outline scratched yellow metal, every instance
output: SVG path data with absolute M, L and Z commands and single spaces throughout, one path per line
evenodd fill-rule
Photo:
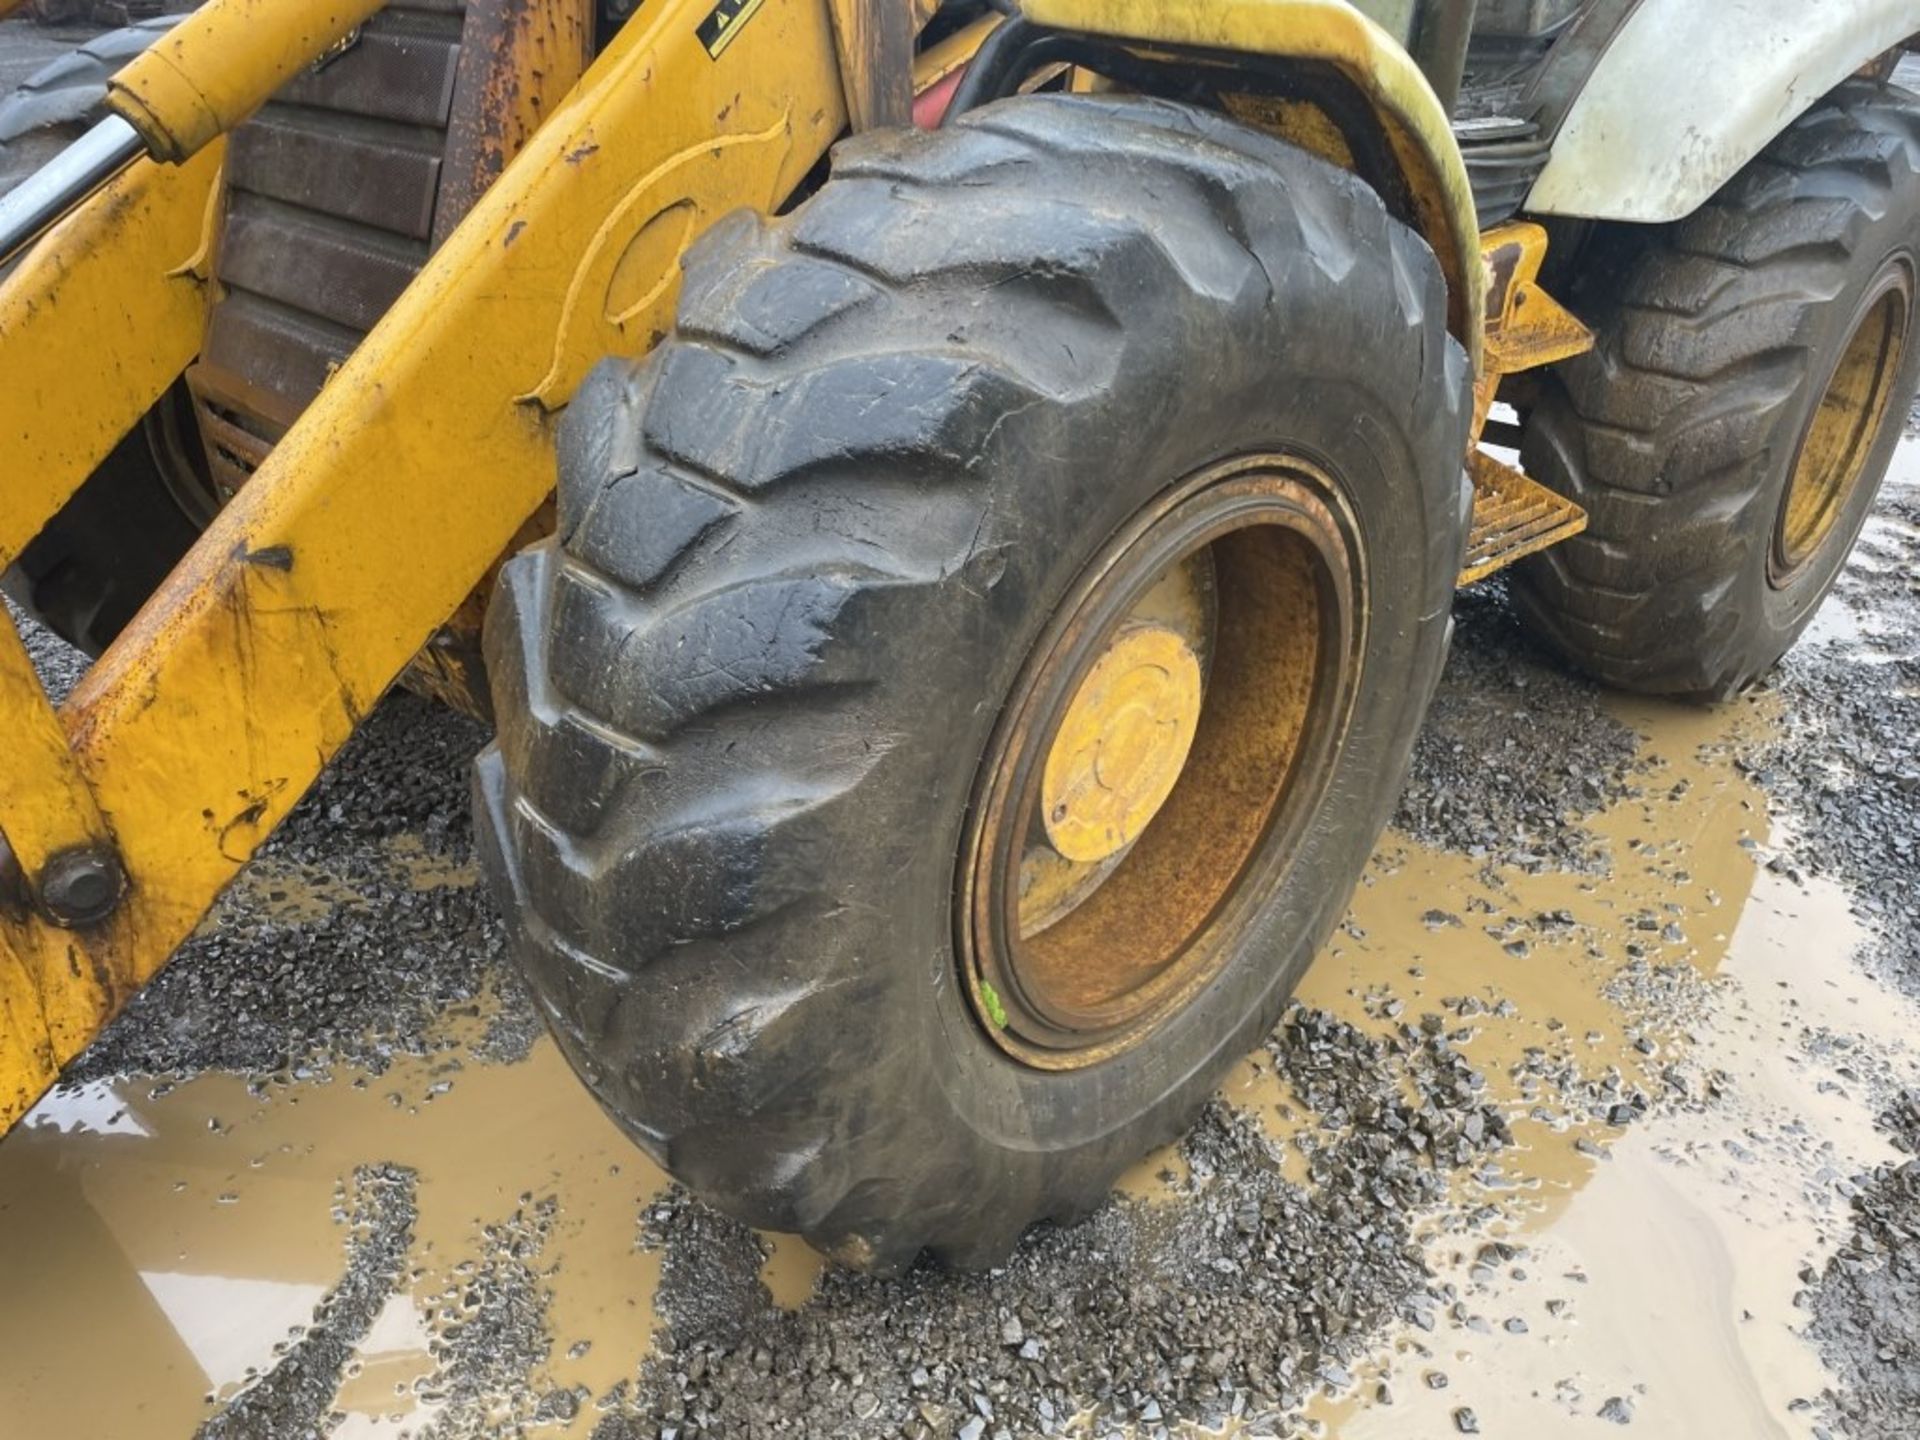
M 1486 231 L 1481 240 L 1487 278 L 1485 366 L 1476 384 L 1473 432 L 1476 443 L 1469 456 L 1469 472 L 1474 488 L 1474 510 L 1459 585 L 1471 584 L 1527 556 L 1580 532 L 1587 526 L 1587 513 L 1575 502 L 1552 491 L 1477 446 L 1489 411 L 1504 378 L 1586 353 L 1594 345 L 1593 333 L 1540 286 L 1537 280 L 1549 246 L 1545 229 L 1531 222 L 1513 221 Z
M 337 43 L 382 6 L 385 0 L 207 0 L 192 16 L 161 37 L 110 79 L 107 105 L 137 130 L 154 159 L 176 163 L 194 154 L 259 108 L 274 91 Z
M 177 168 L 140 160 L 48 233 L 0 284 L 0 475 L 0 569 L 9 563 L 193 359 L 201 344 L 209 304 L 203 264 L 224 148 L 221 141 Z
M 450 108 L 447 145 L 433 225 L 433 245 L 441 243 L 578 82 L 591 59 L 594 0 L 543 0 L 533 5 L 506 0 L 483 0 L 469 6 L 462 26 L 460 51 Z
M 6 737 L 4 765 L 0 765 L 0 818 L 10 862 L 0 880 L 0 1117 L 11 1120 L 11 1106 L 28 1104 L 53 1076 L 65 1048 L 80 1045 L 91 1035 L 108 1000 L 108 987 L 90 966 L 79 962 L 79 943 L 72 934 L 33 917 L 27 881 L 53 856 L 74 847 L 100 848 L 110 843 L 107 827 L 9 615 L 0 610 L 0 734 Z
M 1414 203 L 1420 228 L 1438 257 L 1449 284 L 1451 328 L 1480 370 L 1484 285 L 1475 208 L 1465 167 L 1445 110 L 1415 62 L 1389 34 L 1344 0 L 1022 0 L 1022 12 L 1038 24 L 1122 38 L 1233 53 L 1292 57 L 1331 64 L 1367 98 L 1381 120 Z
M 0 767 L 0 817 L 4 817 L 4 836 L 13 857 L 28 875 L 37 873 L 50 857 L 65 849 L 107 842 L 107 829 L 68 746 L 66 735 L 40 683 L 10 614 L 0 609 L 0 736 L 6 736 L 6 763 Z
M 1548 249 L 1548 234 L 1539 224 L 1515 220 L 1490 229 L 1480 239 L 1488 281 L 1485 305 L 1486 364 L 1478 382 L 1474 433 L 1478 435 L 1502 378 L 1574 357 L 1594 348 L 1594 334 L 1537 283 Z
M 826 0 L 764 3 L 714 60 L 696 36 L 712 0 L 654 0 L 628 25 L 465 220 L 64 706 L 60 716 L 133 881 L 126 901 L 90 932 L 5 921 L 0 978 L 70 969 L 75 983 L 41 1008 L 47 1031 L 0 1063 L 39 1065 L 29 1077 L 0 1076 L 0 1125 L 11 1121 L 122 999 L 156 970 L 427 637 L 457 606 L 554 483 L 550 416 L 602 354 L 643 351 L 670 323 L 681 247 L 726 210 L 774 207 L 802 180 L 846 121 Z M 13 378 L 27 364 L 10 335 L 0 346 L 0 371 Z M 63 428 L 65 415 L 23 415 L 29 430 Z

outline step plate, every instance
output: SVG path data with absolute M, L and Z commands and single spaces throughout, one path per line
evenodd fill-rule
M 1528 554 L 1537 552 L 1585 529 L 1588 515 L 1581 507 L 1478 448 L 1469 456 L 1469 470 L 1475 494 L 1470 537 L 1458 583 L 1463 586 L 1481 580 Z

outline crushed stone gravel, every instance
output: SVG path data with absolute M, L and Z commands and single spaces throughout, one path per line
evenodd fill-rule
M 1855 1181 L 1854 1230 L 1811 1288 L 1812 1331 L 1838 1381 L 1830 1399 L 1835 1418 L 1848 1435 L 1864 1438 L 1909 1435 L 1920 1420 L 1920 1157 L 1920 1093 L 1909 1093 L 1880 1121 L 1906 1159 L 1885 1164 Z
M 1580 820 L 1633 793 L 1639 737 L 1604 708 L 1602 688 L 1551 660 L 1521 629 L 1507 605 L 1504 585 L 1497 579 L 1464 592 L 1455 600 L 1455 636 L 1447 667 L 1418 742 L 1394 824 L 1423 844 L 1534 872 L 1549 869 L 1599 873 L 1606 858 Z
M 599 1423 L 594 1440 L 661 1440 L 699 1435 L 959 1436 L 976 1419 L 983 1434 L 1058 1435 L 1089 1406 L 1105 1432 L 1160 1434 L 1180 1420 L 1213 1427 L 1233 1420 L 1249 1435 L 1285 1433 L 1288 1418 L 1317 1387 L 1351 1385 L 1345 1364 L 1375 1328 L 1402 1313 L 1429 1327 L 1442 1322 L 1454 1297 L 1431 1286 L 1414 1227 L 1444 1200 L 1454 1173 L 1477 1164 L 1508 1141 L 1503 1116 L 1484 1102 L 1485 1081 L 1444 1036 L 1414 1025 L 1383 1041 L 1316 1010 L 1294 1007 L 1268 1046 L 1279 1074 L 1318 1118 L 1306 1150 L 1308 1184 L 1282 1178 L 1282 1150 L 1255 1121 L 1215 1103 L 1181 1146 L 1189 1173 L 1172 1203 L 1120 1199 L 1080 1227 L 1038 1229 L 1003 1269 L 969 1277 L 924 1266 L 897 1283 L 832 1272 L 798 1313 L 772 1309 L 758 1279 L 758 1239 L 678 1191 L 650 1207 L 645 1235 L 665 1253 L 657 1306 L 671 1327 L 665 1343 Z

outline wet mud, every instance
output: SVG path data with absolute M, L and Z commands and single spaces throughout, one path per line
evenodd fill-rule
M 1138 1165 L 1086 1224 L 1036 1229 L 1001 1271 L 965 1277 L 925 1267 L 894 1283 L 829 1270 L 797 1241 L 752 1233 L 688 1197 L 628 1144 L 574 1083 L 503 964 L 499 926 L 475 877 L 463 792 L 474 727 L 405 696 L 392 696 L 176 962 L 0 1148 L 0 1292 L 34 1300 L 0 1306 L 0 1413 L 24 1434 L 266 1436 L 1003 1436 L 1592 1434 L 1896 1437 L 1916 1429 L 1920 950 L 1908 899 L 1920 798 L 1913 748 L 1920 729 L 1920 489 L 1902 480 L 1808 644 L 1756 696 L 1710 711 L 1609 697 L 1530 650 L 1493 585 L 1461 598 L 1457 646 L 1395 825 L 1285 1022 L 1235 1070 L 1188 1138 Z

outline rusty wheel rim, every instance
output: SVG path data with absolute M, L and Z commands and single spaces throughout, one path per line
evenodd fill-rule
M 1913 278 L 1907 264 L 1898 261 L 1889 266 L 1869 292 L 1861 316 L 1807 425 L 1778 515 L 1768 565 L 1768 580 L 1776 590 L 1799 577 L 1829 538 L 1855 494 L 1886 423 L 1906 347 L 1912 308 Z
M 1304 826 L 1323 794 L 1351 713 L 1366 615 L 1359 530 L 1327 473 L 1297 457 L 1269 455 L 1239 459 L 1189 477 L 1135 517 L 1083 574 L 1025 664 L 985 757 L 961 862 L 955 924 L 966 989 L 982 1027 L 1002 1050 L 1039 1069 L 1071 1069 L 1100 1062 L 1135 1046 L 1180 1013 L 1224 970 L 1239 937 L 1283 876 Z M 1036 851 L 1070 868 L 1064 887 L 1036 871 Z M 1114 723 L 1090 740 L 1087 719 Z

